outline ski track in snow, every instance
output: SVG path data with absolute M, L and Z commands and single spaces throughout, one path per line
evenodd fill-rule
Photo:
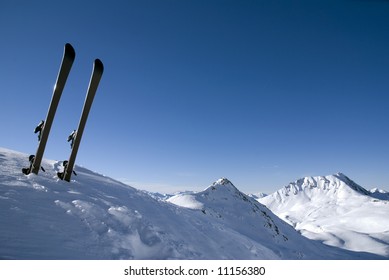
M 109 178 L 92 172 L 84 168 L 76 166 L 78 176 L 74 176 L 71 183 L 59 180 L 55 173 L 62 168 L 57 161 L 43 160 L 42 164 L 46 170 L 37 176 L 33 174 L 26 176 L 22 174 L 21 168 L 28 165 L 28 155 L 0 148 L 0 224 L 0 259 L 381 259 L 382 255 L 352 252 L 328 246 L 300 235 L 294 228 L 280 219 L 256 200 L 242 193 L 226 179 L 219 180 L 202 192 L 177 194 L 176 196 L 166 196 L 168 200 L 154 198 L 148 194 Z M 371 233 L 368 238 L 374 237 L 385 246 L 389 243 L 387 231 Z M 342 236 L 338 233 L 338 244 L 355 242 L 349 235 Z

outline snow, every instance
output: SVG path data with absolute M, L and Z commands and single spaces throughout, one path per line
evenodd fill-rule
M 303 178 L 292 183 L 272 194 L 257 200 L 265 205 L 281 218 L 293 226 L 303 235 L 311 239 L 321 241 L 326 244 L 358 252 L 360 251 L 373 253 L 389 258 L 389 202 L 385 191 L 368 191 L 354 182 L 342 173 L 333 175 Z
M 249 196 L 255 199 L 259 199 L 264 197 L 268 195 L 267 194 L 262 192 L 257 192 L 259 193 L 249 194 L 248 194 Z
M 204 206 L 202 202 L 197 201 L 194 195 L 186 194 L 178 194 L 166 200 L 176 205 L 192 209 L 199 209 L 199 210 L 203 209 Z
M 374 197 L 381 200 L 389 200 L 389 192 L 386 191 L 381 189 L 375 188 L 374 188 L 370 190 L 370 196 Z
M 326 245 L 302 236 L 291 226 L 279 218 L 266 207 L 252 198 L 242 193 L 226 178 L 220 179 L 201 192 L 187 192 L 170 196 L 151 195 L 105 176 L 93 172 L 85 168 L 76 166 L 77 174 L 70 183 L 58 179 L 56 173 L 61 167 L 58 161 L 44 159 L 42 163 L 47 172 L 25 176 L 20 170 L 28 164 L 28 155 L 5 149 L 0 147 L 0 259 L 383 259 L 382 254 L 357 253 Z M 386 229 L 373 224 L 377 231 L 368 235 L 384 241 L 388 235 L 378 229 Z M 350 241 L 338 234 L 340 240 Z

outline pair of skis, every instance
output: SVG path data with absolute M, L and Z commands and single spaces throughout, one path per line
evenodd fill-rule
M 23 173 L 27 175 L 31 173 L 38 174 L 40 169 L 44 170 L 41 166 L 42 159 L 50 131 L 54 118 L 62 93 L 75 58 L 75 53 L 74 49 L 70 44 L 66 44 L 62 61 L 53 93 L 46 119 L 41 127 L 38 147 L 35 155 L 31 155 L 29 158 L 31 167 L 22 169 Z M 72 145 L 71 153 L 68 161 L 64 161 L 64 168 L 63 172 L 58 172 L 57 174 L 60 179 L 70 182 L 71 176 L 72 175 L 77 154 L 86 123 L 93 101 L 96 92 L 104 70 L 103 64 L 98 58 L 94 62 L 92 73 L 87 92 L 78 128 L 75 133 Z

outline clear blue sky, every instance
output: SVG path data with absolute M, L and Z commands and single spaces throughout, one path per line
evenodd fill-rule
M 62 97 L 47 146 L 45 158 L 60 160 L 67 159 L 70 151 L 66 138 L 78 123 L 94 59 L 99 58 L 105 63 L 105 71 L 90 114 L 77 159 L 77 164 L 130 183 L 135 187 L 164 192 L 187 189 L 201 190 L 220 177 L 227 177 L 241 190 L 247 192 L 271 192 L 303 176 L 325 175 L 342 172 L 365 187 L 389 188 L 389 1 L 347 0 L 264 1 L 232 0 L 58 1 L 21 1 L 1 0 L 0 5 L 0 51 L 1 135 L 0 146 L 33 154 L 37 146 L 37 138 L 33 131 L 38 122 L 46 116 L 65 43 L 70 42 L 76 50 L 77 56 Z

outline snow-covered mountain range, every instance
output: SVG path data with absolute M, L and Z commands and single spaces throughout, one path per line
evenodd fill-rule
M 387 192 L 376 190 L 368 191 L 354 182 L 342 173 L 329 176 L 307 177 L 293 182 L 271 195 L 257 199 L 284 220 L 290 224 L 304 236 L 314 240 L 320 240 L 326 244 L 355 251 L 369 252 L 389 257 L 389 204 Z
M 71 184 L 57 179 L 56 172 L 62 168 L 60 162 L 49 160 L 42 161 L 47 172 L 42 172 L 37 176 L 33 174 L 26 176 L 21 173 L 21 168 L 28 164 L 28 155 L 6 149 L 0 148 L 0 259 L 380 259 L 389 257 L 381 250 L 374 250 L 373 253 L 355 252 L 327 245 L 303 236 L 290 225 L 271 212 L 267 207 L 238 190 L 231 182 L 224 178 L 217 181 L 201 192 L 188 192 L 170 196 L 151 195 L 77 165 L 76 169 L 79 176 L 74 176 Z M 382 214 L 386 209 L 387 204 L 371 201 L 383 206 Z

